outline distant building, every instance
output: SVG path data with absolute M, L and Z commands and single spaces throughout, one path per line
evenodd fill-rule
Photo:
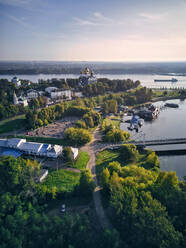
M 94 75 L 93 71 L 89 70 L 89 68 L 85 68 L 84 72 L 80 72 L 79 81 L 79 86 L 84 86 L 90 84 L 96 83 L 97 81 L 96 77 Z
M 83 97 L 83 96 L 82 92 L 78 91 L 80 92 L 73 92 L 73 97 L 79 97 L 79 98 Z
M 15 105 L 19 104 L 18 99 L 15 93 L 14 91 L 13 100 L 14 105 Z
M 52 91 L 55 91 L 59 89 L 56 87 L 48 87 L 44 89 L 46 90 L 45 91 L 50 94 Z
M 18 100 L 19 104 L 21 104 L 25 107 L 28 106 L 28 102 L 26 98 L 22 97 L 19 97 Z
M 27 99 L 21 96 L 19 97 L 17 97 L 15 93 L 14 91 L 13 100 L 14 105 L 22 104 L 24 107 L 28 106 L 28 104 Z
M 21 86 L 21 82 L 16 76 L 12 78 L 11 82 L 17 86 L 15 87 L 17 87 Z
M 42 96 L 46 93 L 44 91 L 40 91 L 38 92 L 40 96 Z
M 27 91 L 27 98 L 30 99 L 38 98 L 39 96 L 39 92 L 35 90 L 31 89 Z
M 72 98 L 72 94 L 71 90 L 54 90 L 56 91 L 51 91 L 50 95 L 52 99 L 56 99 L 61 98 L 71 100 Z

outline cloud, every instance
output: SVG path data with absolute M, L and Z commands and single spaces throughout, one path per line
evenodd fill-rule
M 29 4 L 33 1 L 31 0 L 0 0 L 0 4 L 8 5 L 12 6 L 21 7 Z
M 80 18 L 78 17 L 74 17 L 73 20 L 77 23 L 75 23 L 76 25 L 85 26 L 102 26 L 117 25 L 121 25 L 125 24 L 125 23 L 108 17 L 103 14 L 100 12 L 95 12 L 90 15 L 90 16 L 85 19 Z
M 25 18 L 23 16 L 22 18 L 20 17 L 18 18 L 12 15 L 7 14 L 6 16 L 11 20 L 14 22 L 15 22 L 24 27 L 28 28 L 32 28 L 32 26 L 26 22 Z
M 47 40 L 60 41 L 66 39 L 67 37 L 63 32 L 59 33 L 53 33 L 55 34 L 50 33 L 46 33 L 41 31 L 38 32 L 36 31 L 34 26 L 27 22 L 25 17 L 17 17 L 12 15 L 6 14 L 7 18 L 8 18 L 15 23 L 16 23 L 24 28 L 25 28 L 34 36 L 38 38 L 47 39 Z
M 100 21 L 100 20 L 103 21 L 109 22 L 113 22 L 113 19 L 107 17 L 102 14 L 103 13 L 98 12 L 94 12 L 93 14 L 94 18 L 95 18 Z
M 88 19 L 83 19 L 75 17 L 72 19 L 74 20 L 76 25 L 85 26 L 96 26 L 101 24 L 94 21 L 92 21 Z
M 48 6 L 48 2 L 47 1 L 39 0 L 0 0 L 0 4 L 9 6 L 9 8 L 20 8 L 24 9 L 28 11 L 31 11 L 45 13 L 47 12 L 43 9 Z
M 144 20 L 149 21 L 153 21 L 151 22 L 156 21 L 160 21 L 164 19 L 165 19 L 165 18 L 167 15 L 167 13 L 156 14 L 150 13 L 141 13 L 138 15 L 144 19 Z

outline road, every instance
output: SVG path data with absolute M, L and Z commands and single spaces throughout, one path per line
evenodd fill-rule
M 102 145 L 97 142 L 100 140 L 101 140 L 101 135 L 98 127 L 94 132 L 93 135 L 93 140 L 89 143 L 82 147 L 81 150 L 86 152 L 90 155 L 90 159 L 87 165 L 87 169 L 89 169 L 92 173 L 95 183 L 96 186 L 94 191 L 93 194 L 93 198 L 96 211 L 98 217 L 100 221 L 100 223 L 103 229 L 108 229 L 112 230 L 113 229 L 112 226 L 107 217 L 104 210 L 101 199 L 101 191 L 100 193 L 101 188 L 99 185 L 96 174 L 96 152 L 100 149 Z

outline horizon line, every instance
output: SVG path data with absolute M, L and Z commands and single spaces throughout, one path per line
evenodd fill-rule
M 186 58 L 185 60 L 113 60 L 115 61 L 109 60 L 106 61 L 102 60 L 53 60 L 55 59 L 39 60 L 35 59 L 31 60 L 13 60 L 9 59 L 1 60 L 0 58 L 0 62 L 63 62 L 68 63 L 72 62 L 77 63 L 91 63 L 89 62 L 98 63 L 165 63 L 182 62 L 186 62 Z

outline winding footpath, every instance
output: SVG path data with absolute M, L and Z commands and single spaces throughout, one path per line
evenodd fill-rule
M 93 135 L 93 140 L 89 143 L 82 147 L 81 150 L 86 152 L 90 155 L 90 159 L 87 165 L 87 170 L 88 168 L 91 172 L 93 176 L 94 180 L 96 186 L 93 193 L 93 198 L 96 211 L 98 217 L 100 221 L 101 226 L 105 231 L 105 229 L 109 229 L 111 230 L 113 229 L 112 226 L 107 217 L 104 210 L 101 199 L 101 188 L 99 185 L 98 180 L 96 174 L 96 153 L 101 149 L 103 145 L 102 145 L 97 142 L 101 140 L 101 135 L 98 127 L 94 132 Z

